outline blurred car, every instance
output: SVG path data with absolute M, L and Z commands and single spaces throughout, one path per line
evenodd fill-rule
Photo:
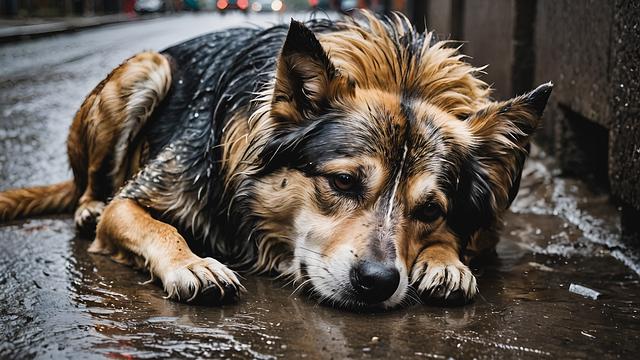
M 267 12 L 280 11 L 284 10 L 284 2 L 280 0 L 256 0 L 251 4 L 251 9 L 256 12 Z
M 198 0 L 184 0 L 182 3 L 184 9 L 186 10 L 199 11 L 200 9 L 200 4 Z
M 147 13 L 160 12 L 164 11 L 165 5 L 164 0 L 135 0 L 134 10 L 138 13 Z
M 249 11 L 249 0 L 217 0 L 216 5 L 218 11 L 223 12 L 234 10 L 239 10 L 245 12 Z
M 340 8 L 341 10 L 346 11 L 356 8 L 358 5 L 358 1 L 356 0 L 342 0 L 340 4 Z
M 331 9 L 331 4 L 330 0 L 309 0 L 309 5 L 312 9 L 329 10 Z

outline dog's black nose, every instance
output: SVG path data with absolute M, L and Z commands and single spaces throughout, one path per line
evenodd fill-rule
M 367 261 L 359 263 L 352 268 L 350 276 L 350 282 L 361 300 L 367 303 L 372 304 L 378 303 L 386 300 L 393 295 L 397 288 L 400 280 L 400 275 L 397 269 L 393 265 L 389 265 Z

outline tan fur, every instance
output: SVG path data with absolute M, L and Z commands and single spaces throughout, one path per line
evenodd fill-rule
M 76 222 L 80 224 L 86 220 L 82 216 L 86 211 L 88 206 L 99 207 L 95 202 L 105 202 L 107 197 L 114 193 L 134 171 L 137 171 L 139 164 L 130 162 L 131 155 L 141 151 L 130 148 L 135 137 L 150 116 L 151 112 L 167 92 L 171 83 L 171 72 L 169 61 L 162 55 L 151 52 L 145 52 L 128 59 L 99 84 L 85 100 L 73 120 L 68 141 L 68 152 L 80 194 L 78 207 L 76 211 Z M 113 156 L 113 164 L 107 173 L 102 173 L 107 156 Z M 100 178 L 108 177 L 111 183 L 106 186 L 100 183 Z
M 488 90 L 486 83 L 473 76 L 482 69 L 472 67 L 461 60 L 465 57 L 457 53 L 457 49 L 447 47 L 447 42 L 439 42 L 430 47 L 431 33 L 426 39 L 418 57 L 419 61 L 414 61 L 406 49 L 396 53 L 396 45 L 401 39 L 390 37 L 381 22 L 371 13 L 363 12 L 364 22 L 369 25 L 364 27 L 354 20 L 343 31 L 317 36 L 338 70 L 361 88 L 382 90 L 398 94 L 402 92 L 415 92 L 432 104 L 457 117 L 465 117 L 487 102 Z M 407 19 L 395 16 L 396 29 L 401 29 L 405 26 L 411 27 Z M 399 37 L 406 35 L 400 30 Z
M 524 156 L 525 152 L 524 148 L 529 140 L 529 134 L 522 129 L 536 129 L 538 122 L 538 117 L 525 107 L 523 96 L 510 101 L 492 104 L 472 116 L 468 121 L 470 130 L 475 138 L 482 141 L 483 156 L 481 160 L 489 176 L 489 180 L 494 187 L 492 205 L 494 209 L 504 209 L 508 206 L 509 190 L 509 185 L 512 184 L 519 171 L 518 156 Z M 504 107 L 508 107 L 508 111 L 504 111 Z
M 96 238 L 88 251 L 108 255 L 112 255 L 115 260 L 121 262 L 131 254 L 144 259 L 145 263 L 151 274 L 162 281 L 169 298 L 190 301 L 206 289 L 214 286 L 220 290 L 224 296 L 225 283 L 237 289 L 243 289 L 235 275 L 222 264 L 211 258 L 200 258 L 192 252 L 184 239 L 173 226 L 154 219 L 134 201 L 126 199 L 118 199 L 113 201 L 106 207 L 96 232 Z
M 23 217 L 48 214 L 53 213 L 64 213 L 73 210 L 76 199 L 75 195 L 76 191 L 73 180 L 48 186 L 11 190 L 0 193 L 0 222 L 8 221 Z
M 67 144 L 70 164 L 74 172 L 74 180 L 53 186 L 14 190 L 0 193 L 0 221 L 41 214 L 57 212 L 64 212 L 75 209 L 75 219 L 78 226 L 82 229 L 86 222 L 95 222 L 99 216 L 108 197 L 112 196 L 130 175 L 138 170 L 144 151 L 144 144 L 134 144 L 133 140 L 148 118 L 155 107 L 168 91 L 171 81 L 171 71 L 168 59 L 158 53 L 144 52 L 130 58 L 114 70 L 89 94 L 76 114 L 72 123 Z M 112 156 L 113 163 L 109 169 L 105 167 L 107 156 Z

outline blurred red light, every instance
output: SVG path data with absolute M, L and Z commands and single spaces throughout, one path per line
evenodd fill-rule
M 218 10 L 219 9 L 225 9 L 228 5 L 228 1 L 226 0 L 218 0 L 217 3 Z
M 318 5 L 318 1 L 320 0 L 309 0 L 310 6 L 314 7 Z
M 247 8 L 249 4 L 248 1 L 249 0 L 238 0 L 237 3 L 238 7 L 243 10 Z

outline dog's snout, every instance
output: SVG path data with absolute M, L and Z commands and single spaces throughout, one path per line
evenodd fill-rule
M 364 261 L 357 264 L 351 269 L 350 280 L 353 287 L 361 300 L 367 303 L 372 304 L 381 302 L 391 297 L 398 287 L 400 279 L 400 275 L 395 266 L 368 261 Z

